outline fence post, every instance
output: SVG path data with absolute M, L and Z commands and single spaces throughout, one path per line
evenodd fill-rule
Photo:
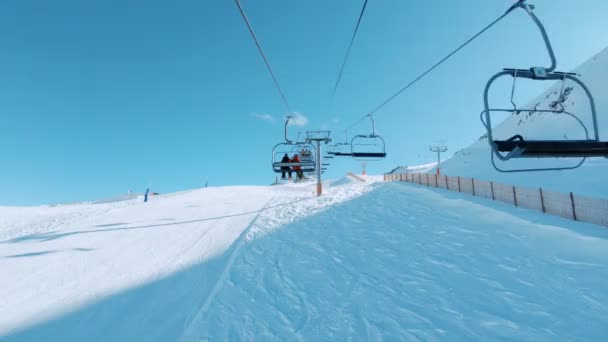
M 420 184 L 422 184 L 421 178 L 421 174 L 419 173 L 418 173 L 418 184 L 422 185 Z
M 571 205 L 572 207 L 573 218 L 576 222 L 577 219 L 575 207 L 574 196 L 572 192 L 570 192 Z
M 494 190 L 493 181 L 491 181 L 490 184 L 491 190 L 492 200 L 495 200 L 495 194 Z
M 542 212 L 545 213 L 546 213 L 546 210 L 544 201 L 544 197 L 542 188 L 543 187 L 539 188 L 541 202 Z
M 427 186 L 430 186 L 429 180 L 429 176 L 427 172 L 425 175 L 426 175 L 426 180 Z
M 435 186 L 436 188 L 440 187 L 438 185 L 438 176 L 437 174 L 433 175 L 435 176 Z
M 518 204 L 517 202 L 516 187 L 514 186 L 512 186 L 513 192 L 514 204 L 517 208 Z
M 476 196 L 475 185 L 475 180 L 476 179 L 472 178 L 472 188 L 473 196 Z
M 461 192 L 461 185 L 460 176 L 458 176 L 458 192 Z
M 445 175 L 446 189 L 449 190 L 450 190 L 448 181 L 448 177 L 449 176 Z

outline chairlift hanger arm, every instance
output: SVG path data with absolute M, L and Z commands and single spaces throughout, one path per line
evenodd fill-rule
M 368 114 L 369 119 L 370 118 L 372 125 L 372 134 L 369 136 L 374 137 L 375 135 L 375 122 L 373 117 L 372 114 Z
M 292 141 L 288 139 L 288 127 L 289 121 L 290 121 L 292 117 L 291 116 L 287 116 L 287 119 L 284 126 L 284 133 L 285 141 L 288 143 L 292 143 Z
M 556 57 L 546 30 L 544 26 L 534 12 L 534 5 L 528 4 L 527 5 L 526 0 L 521 0 L 514 4 L 512 8 L 508 10 L 508 14 L 509 13 L 517 8 L 522 8 L 531 18 L 538 28 L 541 34 L 551 61 L 551 65 L 547 68 L 543 69 L 548 73 L 553 72 L 556 68 L 557 64 Z

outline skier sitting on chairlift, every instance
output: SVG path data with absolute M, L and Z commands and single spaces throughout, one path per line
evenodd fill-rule
M 303 178 L 303 173 L 301 169 L 301 166 L 297 165 L 299 166 L 294 166 L 293 168 L 297 175 L 297 179 L 300 180 Z M 296 154 L 294 154 L 292 161 L 292 162 L 297 163 L 301 163 L 301 161 L 298 155 Z
M 287 172 L 290 180 L 292 177 L 292 172 L 288 166 L 282 166 L 281 169 L 282 179 L 285 179 L 285 175 Z M 291 161 L 287 153 L 286 152 L 281 161 L 281 163 L 287 163 L 291 162 Z
M 306 149 L 303 149 L 301 152 L 302 160 L 311 160 L 312 155 L 310 151 Z

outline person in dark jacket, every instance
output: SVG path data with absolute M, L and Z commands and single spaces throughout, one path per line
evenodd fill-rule
M 285 174 L 288 173 L 290 180 L 292 177 L 292 172 L 289 166 L 283 166 L 281 167 L 282 175 L 281 179 L 285 179 Z M 286 152 L 281 161 L 281 163 L 287 163 L 291 162 L 291 161 L 287 153 Z

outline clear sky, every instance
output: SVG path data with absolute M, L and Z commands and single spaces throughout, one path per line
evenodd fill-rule
M 272 146 L 282 139 L 285 110 L 233 0 L 92 0 L 8 0 L 0 3 L 0 205 L 25 205 L 93 200 L 132 191 L 143 192 L 147 187 L 162 193 L 201 186 L 207 180 L 209 185 L 270 184 L 274 179 L 270 163 Z M 513 3 L 507 0 L 406 0 L 370 0 L 333 106 L 328 100 L 363 1 L 347 0 L 241 0 L 293 109 L 308 119 L 306 126 L 292 127 L 294 137 L 298 130 L 329 129 L 343 137 L 342 130 L 501 14 Z M 396 166 L 434 161 L 427 145 L 444 140 L 452 153 L 476 140 L 484 132 L 479 120 L 482 91 L 488 78 L 503 67 L 527 67 L 547 61 L 539 35 L 524 12 L 518 10 L 376 115 L 377 129 L 387 141 L 387 160 L 367 165 L 370 173 L 382 173 Z M 537 12 L 551 36 L 561 70 L 571 70 L 608 45 L 608 3 L 604 0 L 536 0 Z M 352 160 L 334 162 L 326 176 L 336 178 L 361 167 Z M 367 121 L 351 133 L 369 133 Z

